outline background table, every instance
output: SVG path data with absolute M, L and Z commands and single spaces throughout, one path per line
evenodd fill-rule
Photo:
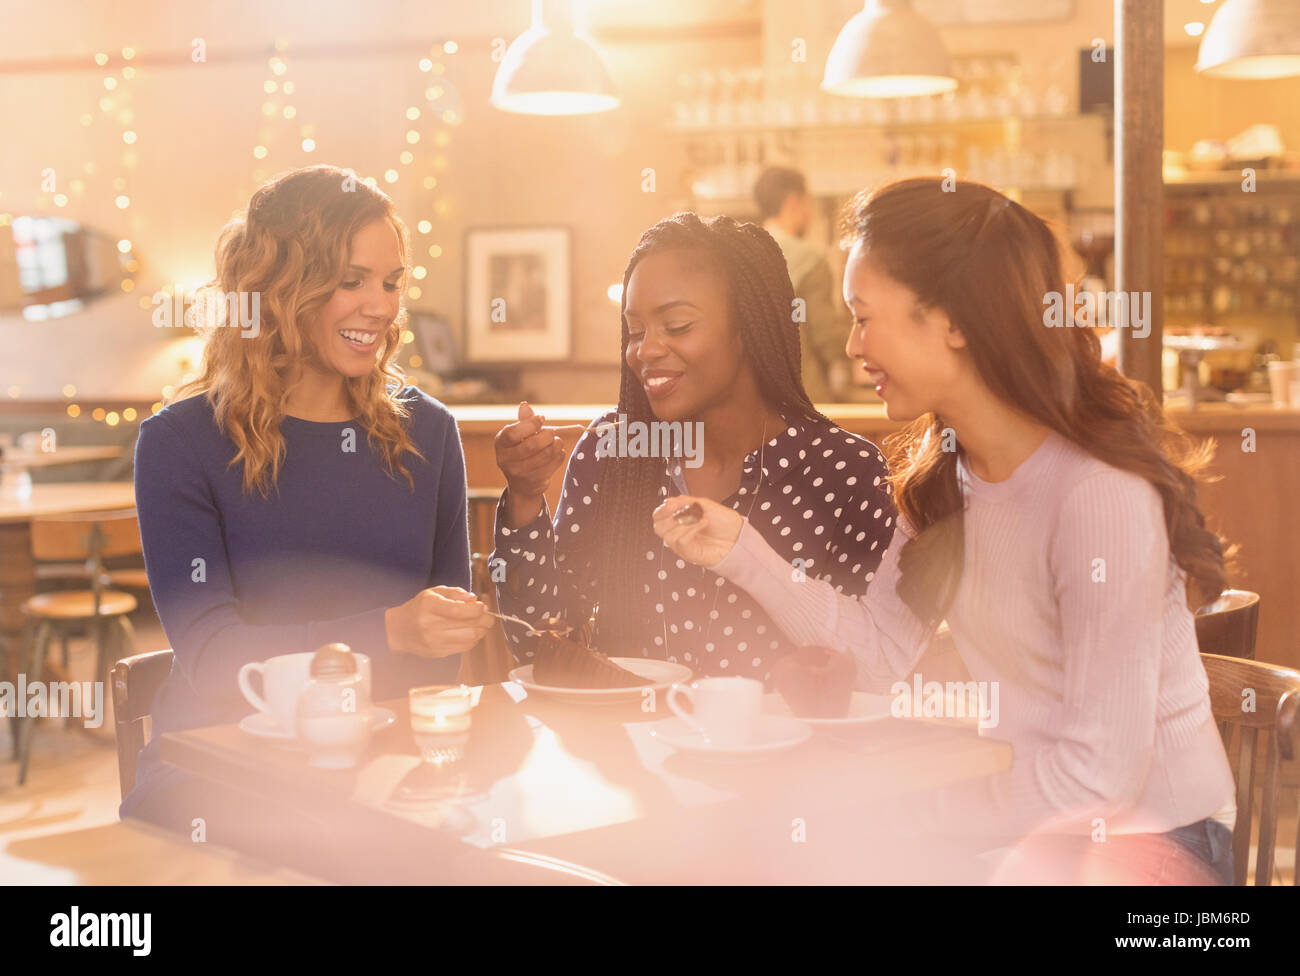
M 1012 747 L 962 728 L 917 720 L 882 720 L 858 746 L 844 745 L 821 733 L 789 753 L 750 765 L 719 765 L 683 757 L 650 735 L 649 724 L 667 713 L 642 712 L 639 705 L 575 706 L 528 694 L 516 683 L 479 688 L 470 741 L 464 761 L 443 771 L 422 764 L 413 745 L 405 700 L 384 703 L 398 714 L 397 722 L 376 736 L 364 761 L 354 770 L 328 771 L 310 767 L 303 752 L 251 737 L 232 725 L 165 734 L 161 758 L 202 778 L 254 791 L 270 804 L 289 802 L 340 825 L 338 844 L 356 847 L 349 865 L 291 864 L 299 870 L 347 881 L 428 883 L 467 880 L 475 871 L 472 853 L 501 845 L 556 857 L 635 883 L 760 883 L 778 881 L 907 881 L 951 879 L 955 865 L 900 842 L 874 815 L 885 799 L 1009 769 Z
M 11 841 L 0 854 L 5 884 L 65 884 L 87 886 L 133 885 L 255 885 L 322 884 L 320 880 L 285 868 L 271 866 L 217 845 L 196 842 L 138 821 L 129 821 Z
M 45 468 L 59 465 L 78 464 L 94 461 L 115 459 L 125 455 L 125 447 L 110 445 L 96 445 L 82 446 L 74 445 L 60 447 L 52 451 L 32 451 L 9 448 L 0 457 L 0 467 L 15 471 Z

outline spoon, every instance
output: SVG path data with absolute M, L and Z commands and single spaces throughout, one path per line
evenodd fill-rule
M 486 611 L 490 616 L 523 626 L 527 629 L 528 636 L 544 636 L 557 633 L 565 637 L 573 631 L 573 627 L 563 624 L 544 630 L 539 630 L 526 620 L 513 616 L 490 611 Z

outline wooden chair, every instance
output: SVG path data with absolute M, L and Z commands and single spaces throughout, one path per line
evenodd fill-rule
M 171 649 L 135 654 L 117 661 L 112 668 L 111 682 L 121 794 L 123 798 L 134 788 L 138 755 L 150 739 L 150 718 L 155 695 L 171 671 L 174 655 Z
M 128 616 L 139 606 L 134 595 L 107 588 L 103 559 L 140 552 L 138 523 L 134 509 L 39 518 L 32 521 L 33 554 L 36 558 L 56 560 L 82 559 L 89 568 L 90 588 L 37 594 L 21 604 L 25 619 L 21 660 L 29 682 L 43 681 L 46 669 L 59 670 L 47 662 L 49 646 L 56 637 L 61 641 L 65 663 L 69 632 L 89 626 L 97 649 L 93 681 L 103 681 L 106 676 L 110 635 L 114 643 L 113 660 L 134 652 L 134 632 Z M 25 783 L 29 763 L 34 717 L 25 717 L 18 726 L 15 738 L 15 756 L 19 763 L 18 785 Z
M 1229 760 L 1235 759 L 1237 820 L 1233 838 L 1234 884 L 1246 884 L 1252 825 L 1256 758 L 1261 745 L 1259 733 L 1264 733 L 1264 745 L 1269 745 L 1264 773 L 1254 884 L 1267 887 L 1272 882 L 1277 824 L 1280 760 L 1295 760 L 1300 751 L 1300 672 L 1291 669 L 1217 654 L 1201 654 L 1209 681 L 1212 711 L 1226 742 L 1236 740 L 1235 754 L 1230 748 Z M 1300 876 L 1300 833 L 1298 829 L 1296 861 L 1292 868 Z M 1249 711 L 1244 706 L 1249 702 L 1255 707 Z
M 37 565 L 37 579 L 42 581 L 73 582 L 88 586 L 149 592 L 147 576 L 143 568 L 106 569 L 103 560 L 142 555 L 142 545 L 134 509 L 125 511 L 82 514 L 36 520 L 32 526 L 32 552 Z M 79 625 L 70 624 L 60 630 L 63 668 L 68 668 L 68 637 Z M 100 550 L 98 554 L 91 553 L 90 519 L 102 518 L 98 523 Z
M 496 683 L 508 680 L 508 672 L 518 664 L 499 625 L 489 631 L 480 643 L 463 655 L 459 679 L 461 683 L 468 685 L 480 685 Z M 491 578 L 488 553 L 475 552 L 472 556 L 472 590 L 495 612 L 499 611 L 495 584 Z
M 1220 594 L 1218 599 L 1196 611 L 1195 624 L 1199 649 L 1203 653 L 1254 660 L 1260 598 L 1258 594 L 1243 590 L 1229 589 Z
M 471 552 L 489 553 L 494 548 L 494 522 L 496 509 L 504 489 L 499 488 L 472 488 L 467 491 L 468 513 L 468 524 Z

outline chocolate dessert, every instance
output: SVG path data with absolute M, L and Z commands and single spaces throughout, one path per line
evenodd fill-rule
M 649 685 L 654 683 L 610 661 L 605 655 L 567 638 L 567 628 L 557 627 L 548 630 L 536 639 L 533 669 L 533 677 L 536 683 L 566 688 L 617 688 Z
M 847 716 L 856 675 L 856 666 L 850 655 L 819 646 L 802 646 L 774 662 L 768 681 L 781 695 L 796 717 L 823 718 L 841 718 Z

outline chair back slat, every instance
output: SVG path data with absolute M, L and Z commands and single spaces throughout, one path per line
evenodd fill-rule
M 1271 885 L 1274 863 L 1275 840 L 1277 824 L 1277 788 L 1279 776 L 1279 757 L 1275 742 L 1268 751 L 1263 780 L 1259 835 L 1256 859 L 1255 886 L 1266 886 Z
M 1261 786 L 1260 829 L 1255 870 L 1255 885 L 1271 885 L 1274 871 L 1281 759 L 1293 759 L 1300 751 L 1297 735 L 1300 728 L 1300 672 L 1289 668 L 1233 657 L 1203 653 L 1201 657 L 1209 681 L 1211 708 L 1221 731 L 1227 726 L 1232 730 L 1225 743 L 1236 777 L 1237 820 L 1233 838 L 1234 884 L 1245 885 L 1249 870 L 1248 860 L 1252 830 L 1256 759 L 1262 752 L 1266 757 Z M 1298 845 L 1293 871 L 1300 876 L 1300 844 Z M 1300 884 L 1300 878 L 1293 876 L 1293 883 Z
M 133 509 L 112 512 L 82 513 L 65 516 L 47 516 L 33 519 L 31 525 L 32 555 L 38 561 L 90 560 L 95 552 L 95 532 L 99 529 L 98 554 L 100 559 L 140 554 L 142 549 L 137 516 Z
M 149 719 L 156 693 L 171 672 L 174 655 L 171 649 L 133 655 L 116 662 L 112 669 L 110 683 L 113 697 L 120 786 L 123 798 L 134 788 L 139 751 L 147 745 L 149 737 Z
M 1242 727 L 1239 731 L 1239 738 L 1235 761 L 1237 771 L 1236 814 L 1233 838 L 1234 872 L 1234 885 L 1245 885 L 1247 875 L 1253 820 L 1255 750 L 1258 730 L 1251 727 Z
M 494 546 L 494 521 L 495 513 L 503 488 L 472 488 L 467 491 L 468 524 L 471 552 L 482 553 L 490 553 Z

